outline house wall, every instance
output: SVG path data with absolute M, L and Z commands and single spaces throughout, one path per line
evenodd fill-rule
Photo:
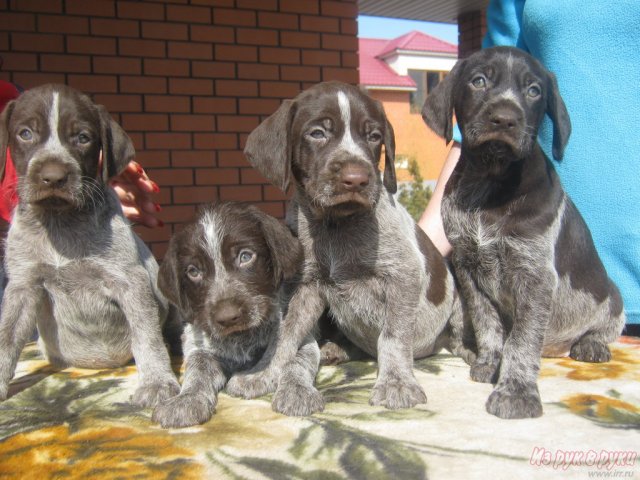
M 450 71 L 457 61 L 457 57 L 432 56 L 418 55 L 412 55 L 404 52 L 400 55 L 392 55 L 384 60 L 398 75 L 408 75 L 408 69 L 420 70 L 441 71 Z
M 396 159 L 400 154 L 415 158 L 418 162 L 421 174 L 424 180 L 436 180 L 439 174 L 450 147 L 445 145 L 445 141 L 434 133 L 427 127 L 419 113 L 410 113 L 409 92 L 375 90 L 368 91 L 372 97 L 382 102 L 388 118 L 394 129 L 396 148 Z M 406 169 L 396 168 L 398 181 L 411 181 Z
M 292 97 L 314 83 L 330 79 L 358 83 L 356 0 L 143 0 L 137 1 L 37 0 L 0 0 L 0 55 L 4 60 L 0 77 L 26 88 L 49 82 L 66 83 L 91 95 L 97 103 L 103 103 L 134 140 L 138 160 L 162 189 L 156 200 L 162 205 L 163 228 L 137 230 L 159 258 L 163 255 L 172 232 L 193 215 L 197 204 L 217 199 L 247 201 L 278 217 L 283 217 L 286 197 L 249 166 L 241 153 L 248 133 L 277 108 L 283 99 Z

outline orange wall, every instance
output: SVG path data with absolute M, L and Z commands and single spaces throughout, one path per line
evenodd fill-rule
M 445 145 L 445 141 L 430 130 L 423 121 L 420 113 L 410 113 L 409 92 L 370 90 L 369 94 L 383 104 L 388 119 L 394 127 L 396 147 L 396 156 L 403 155 L 416 158 L 420 168 L 420 172 L 424 180 L 436 180 L 439 174 L 450 147 Z M 399 181 L 407 181 L 411 180 L 406 170 L 397 168 L 397 176 Z

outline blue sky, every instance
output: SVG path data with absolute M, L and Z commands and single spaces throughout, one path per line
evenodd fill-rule
M 448 24 L 378 17 L 362 15 L 358 17 L 358 36 L 365 38 L 395 38 L 404 34 L 412 30 L 417 30 L 453 44 L 458 44 L 458 35 L 457 24 Z

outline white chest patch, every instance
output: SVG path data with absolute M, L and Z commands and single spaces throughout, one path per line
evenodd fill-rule
M 344 92 L 340 91 L 337 94 L 341 117 L 345 127 L 344 133 L 340 143 L 339 148 L 356 156 L 362 157 L 366 158 L 366 154 L 362 148 L 354 141 L 351 131 L 351 110 L 349 100 L 347 96 Z

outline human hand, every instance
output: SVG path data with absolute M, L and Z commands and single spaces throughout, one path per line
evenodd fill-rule
M 157 213 L 161 211 L 161 206 L 152 200 L 152 194 L 158 193 L 160 190 L 157 184 L 149 178 L 143 168 L 136 161 L 131 161 L 126 167 L 124 171 L 112 178 L 109 182 L 110 186 L 114 189 L 122 205 L 122 209 L 125 216 L 132 222 L 144 225 L 151 228 L 160 227 L 164 225 L 160 219 L 156 217 Z

